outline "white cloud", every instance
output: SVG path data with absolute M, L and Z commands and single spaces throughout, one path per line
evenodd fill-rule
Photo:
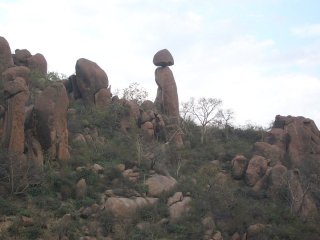
M 310 24 L 302 26 L 299 26 L 291 28 L 291 33 L 296 36 L 301 37 L 316 37 L 320 36 L 320 23 L 318 24 Z

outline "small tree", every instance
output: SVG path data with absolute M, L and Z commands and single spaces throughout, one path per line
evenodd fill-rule
M 199 98 L 196 102 L 194 98 L 190 98 L 189 102 L 183 103 L 182 104 L 182 117 L 186 120 L 195 119 L 199 124 L 200 122 L 201 132 L 201 143 L 202 145 L 205 141 L 207 130 L 209 125 L 216 124 L 218 123 L 219 114 L 220 110 L 219 108 L 222 104 L 222 100 L 214 98 L 209 98 L 201 97 L 203 98 Z
M 143 88 L 139 86 L 139 83 L 135 82 L 131 83 L 130 83 L 129 87 L 126 88 L 122 90 L 122 98 L 123 98 L 130 101 L 136 101 L 139 105 L 144 101 L 145 101 L 148 96 L 148 92 Z
M 234 117 L 234 113 L 231 109 L 227 109 L 225 110 L 221 109 L 221 111 L 220 109 L 217 115 L 218 120 L 219 118 L 219 125 L 220 125 L 224 128 L 225 132 L 226 139 L 228 140 L 229 136 L 229 132 L 231 125 L 231 123 Z

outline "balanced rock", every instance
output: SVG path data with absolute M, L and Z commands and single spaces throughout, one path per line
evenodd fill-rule
M 95 94 L 100 90 L 104 88 L 108 88 L 108 79 L 107 75 L 104 70 L 99 67 L 96 63 L 84 58 L 80 58 L 76 63 L 76 81 L 74 82 L 79 93 L 82 99 L 93 103 L 95 100 Z M 74 89 L 76 88 L 73 85 Z
M 49 86 L 43 91 L 41 95 L 36 98 L 34 109 L 37 122 L 36 130 L 39 141 L 43 149 L 49 153 L 49 155 L 52 159 L 56 158 L 60 160 L 66 160 L 70 158 L 68 147 L 68 140 L 67 117 L 67 113 L 68 109 L 69 101 L 66 90 L 62 82 L 56 82 Z
M 8 68 L 13 66 L 14 64 L 13 59 L 11 54 L 11 50 L 9 44 L 6 39 L 0 36 L 0 74 L 5 70 Z
M 7 69 L 7 70 L 2 73 L 2 79 L 4 83 L 11 81 L 12 81 L 18 77 L 20 77 L 24 79 L 27 85 L 29 84 L 30 78 L 30 69 L 24 66 L 14 66 L 16 67 L 11 67 Z
M 170 66 L 174 64 L 174 60 L 170 52 L 166 49 L 163 49 L 159 51 L 154 55 L 153 61 L 154 65 L 164 67 Z

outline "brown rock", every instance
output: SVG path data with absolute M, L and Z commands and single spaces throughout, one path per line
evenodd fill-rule
M 2 73 L 2 78 L 4 83 L 15 80 L 18 76 L 19 77 L 23 78 L 26 82 L 28 84 L 30 80 L 30 69 L 26 67 L 22 66 L 14 66 L 16 67 L 11 67 L 6 70 Z
M 20 66 L 27 66 L 28 62 L 27 60 L 32 56 L 30 52 L 26 49 L 16 49 L 15 52 L 15 54 L 12 54 L 13 60 L 15 65 Z
M 182 147 L 183 143 L 181 133 L 179 130 L 179 123 L 180 119 L 179 110 L 179 105 L 177 89 L 176 83 L 174 78 L 172 72 L 169 67 L 158 67 L 155 72 L 155 80 L 158 86 L 157 95 L 154 103 L 159 112 L 166 115 L 167 119 L 166 125 L 171 127 L 167 129 L 169 130 L 172 139 L 169 139 L 170 141 L 173 140 L 177 147 Z
M 34 225 L 34 220 L 32 218 L 24 216 L 21 217 L 21 222 L 22 226 L 26 227 L 30 227 Z
M 177 202 L 169 207 L 170 220 L 174 222 L 175 221 L 179 219 L 182 215 L 186 213 L 191 209 L 191 205 L 190 204 L 192 200 L 191 197 L 184 197 L 181 202 Z
M 28 130 L 26 133 L 26 142 L 28 151 L 27 153 L 27 157 L 30 168 L 30 174 L 34 177 L 40 176 L 43 171 L 44 158 L 41 146 L 37 139 L 32 135 L 32 130 Z
M 116 168 L 119 172 L 123 172 L 125 169 L 125 165 L 123 164 L 118 164 L 116 167 Z
M 256 224 L 250 225 L 247 230 L 247 238 L 248 240 L 252 240 L 257 239 L 257 235 L 263 231 L 265 230 L 265 229 L 268 225 L 258 223 Z
M 170 66 L 174 64 L 174 60 L 170 52 L 166 49 L 163 49 L 159 51 L 154 55 L 153 61 L 154 65 L 164 67 Z
M 264 142 L 256 142 L 254 145 L 254 151 L 253 149 L 254 154 L 262 156 L 270 160 L 272 165 L 283 162 L 284 158 L 285 152 L 282 148 L 281 150 L 277 145 L 272 145 L 268 143 Z
M 56 158 L 60 160 L 68 160 L 70 157 L 68 146 L 67 112 L 69 103 L 69 100 L 64 85 L 60 82 L 56 82 L 44 90 L 41 95 L 36 98 L 34 109 L 35 111 L 37 123 L 36 129 L 38 138 L 41 145 L 44 150 L 48 151 L 49 155 L 52 159 Z
M 45 58 L 42 54 L 38 53 L 34 55 L 27 59 L 27 65 L 30 69 L 30 70 L 40 74 L 44 76 L 45 75 L 47 74 L 47 62 Z
M 101 165 L 95 163 L 92 167 L 92 171 L 96 173 L 101 173 L 105 170 L 104 169 Z
M 150 122 L 145 122 L 141 127 L 143 135 L 146 140 L 152 140 L 154 137 L 154 131 L 153 124 Z
M 287 168 L 281 164 L 277 164 L 271 169 L 269 177 L 269 188 L 272 194 L 276 195 L 277 194 L 277 190 L 279 190 L 285 186 L 287 182 Z
M 78 133 L 76 134 L 75 135 L 73 139 L 74 142 L 83 143 L 81 144 L 86 144 L 86 139 L 83 134 Z
M 112 96 L 111 89 L 110 87 L 108 88 L 103 88 L 98 91 L 95 95 L 95 105 L 100 108 L 104 108 L 108 106 L 112 101 Z
M 87 185 L 85 179 L 83 179 L 83 178 L 79 180 L 76 185 L 76 194 L 77 198 L 81 199 L 85 197 L 87 193 Z
M 290 195 L 292 207 L 292 210 L 303 218 L 305 218 L 312 214 L 314 214 L 317 212 L 317 208 L 313 199 L 308 192 L 305 192 L 302 187 L 300 180 L 300 174 L 299 170 L 295 169 L 296 170 L 289 170 L 288 173 L 288 187 Z
M 5 114 L 3 133 L 2 144 L 9 152 L 13 152 L 21 154 L 24 152 L 24 131 L 25 109 L 25 105 L 27 101 L 29 96 L 29 92 L 24 79 L 19 77 L 12 81 L 8 82 L 4 84 L 4 88 L 5 96 L 7 96 L 7 110 Z
M 14 65 L 13 60 L 11 53 L 11 50 L 9 44 L 6 39 L 0 36 L 0 74 L 5 70 L 8 68 L 13 66 Z
M 141 109 L 144 111 L 153 111 L 155 110 L 155 106 L 153 102 L 149 100 L 145 100 L 141 105 Z
M 235 179 L 241 179 L 243 176 L 246 170 L 248 164 L 248 160 L 245 156 L 241 155 L 237 155 L 232 159 L 231 163 L 232 167 L 232 174 Z
M 231 240 L 241 240 L 241 237 L 239 233 L 237 232 L 233 234 L 231 238 Z
M 169 197 L 167 204 L 169 206 L 170 206 L 174 204 L 183 200 L 183 196 L 182 192 L 177 192 L 171 197 Z
M 86 59 L 82 58 L 77 61 L 76 66 L 76 85 L 79 91 L 81 98 L 85 100 L 93 103 L 95 99 L 95 95 L 99 90 L 104 88 L 108 88 L 108 79 L 107 75 L 104 70 L 99 67 L 96 63 Z
M 172 189 L 176 186 L 177 182 L 173 177 L 160 175 L 158 174 L 156 174 L 146 180 L 146 184 L 148 187 L 148 195 L 151 196 L 159 196 L 162 192 L 166 191 L 170 191 Z
M 254 155 L 249 162 L 246 172 L 245 176 L 247 184 L 250 186 L 254 186 L 265 174 L 268 167 L 268 160 L 263 157 L 256 155 Z
M 109 198 L 108 198 L 104 205 L 106 209 L 110 211 L 117 217 L 128 217 L 133 215 L 139 207 L 140 208 L 145 207 L 151 205 L 156 204 L 158 200 L 157 198 L 145 198 L 139 197 L 133 198 L 111 197 Z
M 212 240 L 223 240 L 223 238 L 221 234 L 222 233 L 218 231 L 212 236 Z

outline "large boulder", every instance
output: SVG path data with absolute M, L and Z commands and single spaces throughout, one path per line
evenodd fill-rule
M 110 87 L 108 88 L 103 88 L 98 91 L 95 95 L 95 105 L 98 107 L 103 109 L 104 108 L 109 105 L 112 101 L 112 96 L 111 89 Z
M 170 52 L 166 49 L 161 49 L 163 50 L 159 50 L 154 56 L 153 61 L 154 65 L 164 67 L 170 66 L 174 64 L 174 60 Z
M 2 73 L 2 78 L 4 83 L 7 82 L 12 81 L 16 78 L 19 77 L 23 78 L 26 82 L 27 86 L 29 84 L 30 78 L 30 69 L 24 66 L 15 66 L 7 69 Z
M 25 79 L 18 77 L 12 81 L 4 82 L 4 94 L 7 100 L 6 101 L 7 104 L 5 113 L 2 142 L 2 146 L 10 152 L 14 152 L 20 154 L 24 153 L 24 132 L 25 110 L 25 106 L 29 96 L 29 92 L 26 83 Z
M 148 187 L 148 195 L 151 196 L 158 196 L 163 192 L 172 190 L 175 186 L 176 186 L 177 182 L 173 177 L 156 174 L 155 174 L 146 180 L 146 184 Z
M 110 211 L 112 213 L 117 217 L 129 217 L 133 216 L 138 209 L 141 208 L 152 205 L 157 203 L 158 199 L 156 198 L 151 198 L 135 197 L 131 198 L 117 197 L 109 197 L 104 204 L 105 209 Z
M 246 181 L 249 186 L 254 186 L 265 174 L 268 168 L 268 160 L 261 156 L 255 155 L 250 159 L 245 175 Z
M 5 38 L 0 36 L 0 74 L 5 70 L 8 68 L 13 66 L 14 64 L 13 59 L 11 54 L 11 50 L 9 44 Z
M 176 192 L 172 197 L 168 199 L 168 203 L 167 204 L 169 208 L 170 220 L 171 221 L 173 222 L 177 220 L 183 216 L 183 214 L 186 214 L 191 208 L 191 204 L 192 198 L 190 197 L 184 197 L 181 192 Z
M 95 99 L 95 95 L 99 90 L 104 88 L 108 88 L 108 79 L 107 75 L 104 70 L 99 67 L 96 63 L 84 58 L 80 58 L 76 63 L 76 79 L 75 83 L 79 91 L 81 98 L 89 102 L 94 103 Z
M 276 141 L 274 143 L 281 146 L 283 141 L 285 142 L 285 146 L 283 146 L 283 150 L 287 152 L 290 160 L 290 165 L 293 167 L 300 167 L 303 163 L 311 158 L 315 158 L 320 160 L 320 133 L 318 129 L 313 120 L 307 118 L 301 117 L 294 117 L 288 116 L 286 117 L 277 115 L 275 120 L 273 128 L 280 128 L 283 132 L 277 136 L 272 139 L 281 139 L 280 143 Z M 281 140 L 284 138 L 286 140 Z
M 254 148 L 253 150 L 254 154 L 262 156 L 270 160 L 272 165 L 283 162 L 284 158 L 285 152 L 282 148 L 281 150 L 277 145 L 272 145 L 266 142 L 257 142 L 254 144 Z
M 66 90 L 62 82 L 56 82 L 45 89 L 36 99 L 34 108 L 36 120 L 37 121 L 36 130 L 37 136 L 41 145 L 43 149 L 49 153 L 49 155 L 52 159 L 56 158 L 60 160 L 66 160 L 70 158 L 68 147 L 68 140 L 67 117 L 67 113 L 69 102 Z
M 26 49 L 16 49 L 15 52 L 15 54 L 12 54 L 13 60 L 15 65 L 18 66 L 27 66 L 28 62 L 28 58 L 30 58 L 32 56 L 30 52 Z
M 232 174 L 235 179 L 241 179 L 243 176 L 246 170 L 248 164 L 248 160 L 245 156 L 241 155 L 237 155 L 232 159 L 231 163 L 232 167 Z
M 27 66 L 33 71 L 37 73 L 42 75 L 46 75 L 47 73 L 47 62 L 45 58 L 42 54 L 38 53 L 32 56 L 27 59 Z
M 287 182 L 287 168 L 283 165 L 280 162 L 273 167 L 272 168 L 269 175 L 269 189 L 272 195 L 276 195 L 278 192 L 280 190 L 286 186 Z

